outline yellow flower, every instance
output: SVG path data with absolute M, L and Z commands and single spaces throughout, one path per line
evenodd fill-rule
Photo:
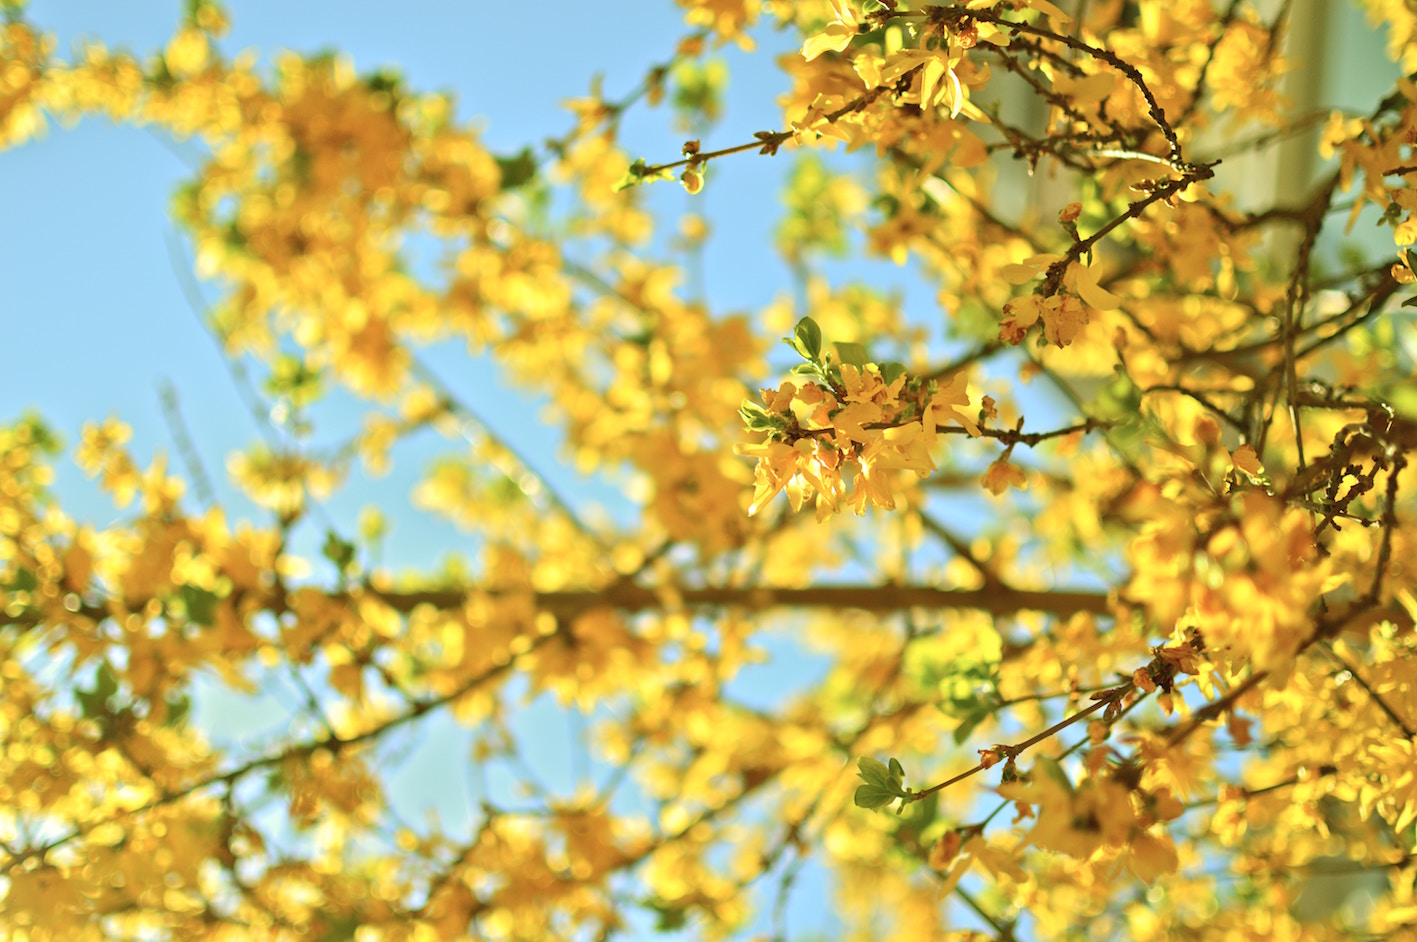
M 841 365 L 842 383 L 847 393 L 845 398 L 847 402 L 866 402 L 886 406 L 896 403 L 905 383 L 905 375 L 898 376 L 889 386 L 884 381 L 879 370 L 874 364 L 867 364 L 863 369 L 847 363 Z
M 961 371 L 953 375 L 948 382 L 940 387 L 922 410 L 922 429 L 927 450 L 933 452 L 936 442 L 937 426 L 946 419 L 953 419 L 976 437 L 980 435 L 978 426 L 961 407 L 968 408 L 970 404 L 965 373 Z
M 753 499 L 748 510 L 749 516 L 754 515 L 773 499 L 796 474 L 797 452 L 791 445 L 776 441 L 769 441 L 757 444 L 740 444 L 735 447 L 735 453 L 759 458 L 755 470 L 755 489 Z
M 1024 471 L 1020 468 L 1011 464 L 1007 459 L 1001 458 L 992 463 L 981 478 L 981 484 L 993 494 L 997 496 L 1001 494 L 1011 486 L 1021 490 L 1027 490 L 1027 481 Z
M 846 48 L 858 33 L 858 24 L 847 0 L 829 0 L 834 12 L 835 20 L 826 26 L 822 32 L 810 38 L 804 43 L 802 54 L 807 61 L 811 61 L 828 51 L 840 51 Z
M 869 463 L 863 462 L 861 471 L 854 477 L 852 493 L 849 502 L 853 512 L 860 516 L 864 514 L 867 503 L 888 510 L 895 509 L 895 501 L 889 475 L 884 468 L 874 467 Z
M 87 421 L 82 428 L 80 444 L 75 450 L 74 461 L 89 475 L 96 475 L 110 453 L 120 449 L 131 437 L 132 431 L 128 425 L 114 418 L 104 420 L 101 426 Z
M 1157 837 L 1145 832 L 1134 832 L 1128 842 L 1129 852 L 1126 859 L 1126 866 L 1137 878 L 1148 884 L 1152 883 L 1158 877 L 1176 870 L 1179 862 L 1176 848 L 1168 836 Z
M 833 426 L 850 441 L 860 444 L 868 444 L 880 433 L 862 428 L 864 424 L 881 422 L 884 418 L 882 410 L 879 406 L 868 402 L 855 401 L 850 403 L 831 418 Z
M 937 469 L 926 446 L 922 426 L 913 423 L 909 425 L 884 429 L 881 437 L 882 453 L 876 462 L 878 466 L 913 470 L 922 478 Z
M 1253 445 L 1245 444 L 1236 449 L 1231 456 L 1234 467 L 1244 472 L 1251 477 L 1258 477 L 1264 474 L 1264 470 Z

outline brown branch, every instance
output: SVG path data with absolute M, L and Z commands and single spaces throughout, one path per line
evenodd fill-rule
M 806 588 L 756 586 L 655 589 L 622 582 L 599 589 L 529 592 L 535 607 L 565 621 L 600 607 L 629 612 L 709 608 L 735 608 L 758 612 L 776 608 L 853 609 L 878 614 L 898 612 L 914 608 L 976 610 L 1003 617 L 1025 611 L 1043 611 L 1065 618 L 1081 613 L 1111 614 L 1108 594 L 1088 591 L 1015 589 L 998 586 L 975 589 L 944 589 L 920 585 L 824 585 Z M 395 610 L 406 614 L 422 604 L 445 610 L 460 608 L 470 596 L 480 593 L 492 596 L 516 595 L 516 591 L 470 587 L 465 589 L 381 590 L 367 585 L 365 589 Z M 0 625 L 34 626 L 45 622 L 44 613 L 32 609 L 11 615 L 0 609 Z M 87 601 L 73 614 L 98 622 L 116 615 L 105 606 Z
M 1254 673 L 1219 699 L 1209 703 L 1197 710 L 1187 722 L 1178 726 L 1167 736 L 1166 743 L 1168 747 L 1175 747 L 1184 741 L 1206 722 L 1221 715 L 1228 710 L 1232 709 L 1236 701 L 1255 687 L 1269 675 L 1269 671 L 1259 671 Z
M 775 608 L 853 609 L 878 614 L 917 608 L 977 610 L 1000 616 L 1026 611 L 1044 611 L 1065 618 L 1078 613 L 1108 614 L 1111 610 L 1107 594 L 1094 592 L 1026 590 L 997 587 L 970 590 L 937 588 L 917 585 L 826 585 L 807 588 L 741 587 L 711 587 L 658 590 L 631 584 L 617 584 L 605 589 L 534 593 L 534 605 L 560 619 L 572 619 L 589 610 L 606 607 L 631 612 L 686 608 L 738 608 L 757 612 Z M 374 590 L 382 600 L 403 613 L 425 603 L 443 609 L 461 607 L 469 593 L 461 590 L 386 592 Z
M 1019 429 L 1002 429 L 979 426 L 979 437 L 993 439 L 1009 446 L 1022 445 L 1034 447 L 1046 440 L 1062 437 L 1076 433 L 1085 433 L 1095 430 L 1108 430 L 1115 424 L 1106 420 L 1089 418 L 1081 423 L 1045 432 L 1023 432 Z M 788 441 L 806 438 L 829 437 L 837 431 L 835 427 L 804 429 L 797 434 L 788 436 Z M 861 427 L 866 430 L 882 430 L 914 424 L 918 419 L 906 422 L 863 423 Z M 936 434 L 973 435 L 969 429 L 954 425 L 936 425 Z
M 972 9 L 962 6 L 955 7 L 934 6 L 923 9 L 927 18 L 955 26 L 967 21 L 987 22 L 1011 31 L 1057 42 L 1107 64 L 1123 74 L 1138 90 L 1147 104 L 1148 112 L 1169 145 L 1171 158 L 1179 164 L 1182 151 L 1178 136 L 1138 69 L 1108 50 L 1097 47 L 1074 37 L 1057 33 L 1051 30 L 1012 20 L 986 9 Z
M 1045 280 L 1037 291 L 1045 297 L 1056 293 L 1069 265 L 1085 256 L 1098 241 L 1127 220 L 1140 218 L 1143 212 L 1156 202 L 1168 200 L 1179 194 L 1193 183 L 1209 179 L 1214 176 L 1213 165 L 1198 165 L 1189 168 L 1180 176 L 1155 185 L 1146 196 L 1130 204 L 1127 209 L 1103 225 L 1088 237 L 1072 243 L 1063 257 L 1049 266 Z
M 934 380 L 942 380 L 961 369 L 989 358 L 995 354 L 1007 349 L 1006 345 L 996 340 L 991 340 L 952 362 L 924 374 L 922 378 L 927 381 Z
M 671 611 L 677 608 L 736 608 L 756 612 L 777 608 L 855 609 L 873 613 L 903 612 L 909 609 L 965 609 L 1002 616 L 1023 612 L 1050 612 L 1062 619 L 1085 612 L 1101 615 L 1111 614 L 1111 601 L 1104 592 L 1004 588 L 998 585 L 980 589 L 940 589 L 925 585 L 822 585 L 801 589 L 766 586 L 702 586 L 698 588 L 652 589 L 623 581 L 598 589 L 570 589 L 558 592 L 528 592 L 537 611 L 549 612 L 564 623 L 597 608 L 611 608 L 623 612 Z M 407 613 L 424 604 L 443 610 L 461 608 L 471 595 L 517 595 L 515 590 L 478 588 L 395 591 L 363 587 L 397 612 Z M 0 609 L 0 625 L 37 626 L 48 620 L 40 609 L 24 609 L 14 614 Z M 83 602 L 76 612 L 64 612 L 68 619 L 77 616 L 97 622 L 117 616 L 120 611 L 97 602 Z M 274 604 L 269 598 L 264 609 Z
M 710 151 L 695 153 L 679 160 L 640 168 L 639 175 L 642 179 L 648 180 L 659 174 L 684 166 L 696 167 L 710 160 L 756 149 L 761 154 L 775 156 L 780 147 L 801 133 L 807 133 L 811 128 L 806 128 L 801 131 L 756 131 L 754 141 Z M 834 124 L 844 116 L 864 109 L 884 94 L 893 91 L 895 86 L 878 86 L 846 103 L 837 110 L 821 117 L 827 124 Z M 922 67 L 918 66 L 905 73 L 897 83 L 908 82 Z
M 1134 685 L 1129 681 L 1114 688 L 1093 695 L 1093 705 L 1068 716 L 1048 728 L 1017 744 L 996 746 L 991 752 L 1011 761 L 1029 748 L 1116 702 L 1134 689 Z M 997 764 L 999 758 L 983 759 L 975 766 L 931 787 L 910 794 L 905 803 L 913 803 Z

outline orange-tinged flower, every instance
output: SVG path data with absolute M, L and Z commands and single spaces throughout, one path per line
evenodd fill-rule
M 1023 470 L 1017 466 L 1013 465 L 1006 459 L 1000 458 L 992 463 L 981 478 L 981 484 L 994 495 L 1000 495 L 1011 486 L 1021 490 L 1027 490 L 1027 479 Z
M 1256 450 L 1253 445 L 1247 444 L 1239 447 L 1232 454 L 1232 462 L 1234 466 L 1252 477 L 1258 477 L 1264 473 L 1263 467 L 1259 460 Z
M 957 858 L 964 843 L 962 833 L 958 830 L 951 830 L 942 835 L 933 846 L 929 855 L 928 863 L 933 869 L 943 870 Z

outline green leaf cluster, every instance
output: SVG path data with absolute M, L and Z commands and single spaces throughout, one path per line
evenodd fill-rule
M 840 387 L 842 380 L 840 368 L 842 364 L 849 364 L 863 371 L 868 367 L 875 367 L 888 385 L 908 372 L 904 364 L 892 361 L 881 363 L 872 360 L 866 347 L 860 343 L 838 341 L 833 343 L 835 354 L 823 351 L 824 340 L 820 327 L 811 316 L 805 316 L 798 321 L 791 336 L 782 341 L 806 361 L 795 366 L 790 371 L 793 375 L 810 376 L 834 388 Z M 739 411 L 749 431 L 777 432 L 783 430 L 783 421 L 750 400 L 744 399 Z M 918 384 L 921 380 L 913 379 L 910 384 Z
M 92 686 L 86 688 L 82 687 L 75 690 L 75 698 L 83 716 L 92 720 L 110 716 L 112 712 L 110 700 L 119 690 L 117 678 L 110 664 L 106 661 L 101 661 L 95 673 Z
M 756 432 L 778 433 L 784 431 L 784 421 L 749 399 L 743 399 L 738 412 L 743 419 L 745 428 L 749 431 Z
M 955 744 L 962 744 L 981 723 L 1005 704 L 997 689 L 997 673 L 991 668 L 975 664 L 944 678 L 939 685 L 942 698 L 938 704 L 939 709 L 947 715 L 959 718 L 960 722 L 953 734 Z
M 823 352 L 823 336 L 819 326 L 810 316 L 805 316 L 797 323 L 792 337 L 782 340 L 807 361 L 794 367 L 791 372 L 798 375 L 813 375 L 832 384 L 840 384 L 840 365 L 849 364 L 863 371 L 869 366 L 876 366 L 884 380 L 888 385 L 907 372 L 905 365 L 894 361 L 880 362 L 873 359 L 865 345 L 853 342 L 833 341 L 834 354 Z
M 981 630 L 971 638 L 968 650 L 931 653 L 927 647 L 907 662 L 906 672 L 923 688 L 937 693 L 936 706 L 941 712 L 960 721 L 953 734 L 955 744 L 962 744 L 980 724 L 1006 704 L 998 689 L 1000 663 L 1002 659 L 1002 638 L 995 629 Z
M 858 762 L 858 775 L 865 781 L 855 792 L 854 801 L 857 806 L 871 810 L 881 810 L 897 800 L 901 801 L 896 813 L 902 812 L 911 797 L 912 790 L 903 786 L 904 770 L 897 758 L 889 758 L 888 764 L 869 757 L 859 757 Z

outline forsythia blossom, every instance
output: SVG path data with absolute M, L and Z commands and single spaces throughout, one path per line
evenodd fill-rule
M 755 489 L 749 513 L 754 514 L 785 489 L 795 511 L 813 494 L 819 521 L 839 511 L 844 502 L 859 515 L 870 505 L 892 510 L 896 505 L 892 471 L 909 470 L 924 478 L 937 469 L 932 456 L 940 428 L 954 422 L 975 437 L 981 431 L 967 413 L 970 403 L 966 377 L 961 371 L 944 380 L 909 377 L 901 364 L 867 362 L 856 345 L 840 345 L 836 361 L 821 352 L 820 330 L 806 317 L 789 343 L 808 361 L 794 371 L 799 376 L 760 393 L 765 408 L 748 401 L 741 410 L 750 431 L 768 432 L 765 442 L 737 445 L 737 453 L 757 458 Z M 845 481 L 849 474 L 852 483 L 848 494 Z M 860 361 L 846 363 L 844 355 Z

